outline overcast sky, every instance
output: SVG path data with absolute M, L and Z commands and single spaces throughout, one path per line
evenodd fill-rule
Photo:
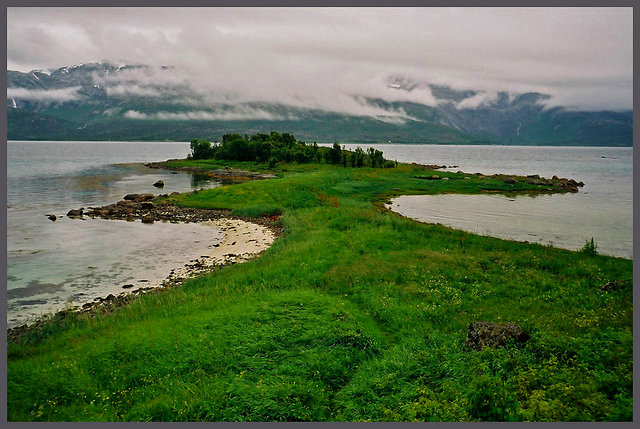
M 533 91 L 552 95 L 551 103 L 585 109 L 632 109 L 632 8 L 149 8 L 7 8 L 7 62 L 9 70 L 51 69 L 81 63 L 107 61 L 117 64 L 139 64 L 176 66 L 172 71 L 153 78 L 177 85 L 184 84 L 196 89 L 207 100 L 274 101 L 293 105 L 369 114 L 361 97 L 377 97 L 387 100 L 409 100 L 433 106 L 435 101 L 429 88 L 401 91 L 390 86 L 394 78 L 484 91 L 468 105 L 490 99 L 498 90 L 519 93 Z M 144 88 L 145 82 L 140 81 L 137 88 Z

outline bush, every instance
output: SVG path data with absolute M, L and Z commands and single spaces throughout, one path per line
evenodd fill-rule
M 597 246 L 597 245 L 594 241 L 593 236 L 590 241 L 588 239 L 582 249 L 579 251 L 582 253 L 589 256 L 593 256 L 598 255 Z

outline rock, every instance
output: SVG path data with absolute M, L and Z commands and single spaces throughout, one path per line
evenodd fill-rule
M 127 201 L 132 201 L 136 202 L 149 201 L 155 198 L 154 194 L 146 193 L 142 194 L 129 194 L 125 195 L 123 199 Z
M 83 210 L 82 208 L 80 209 L 73 209 L 68 211 L 67 216 L 70 217 L 82 217 L 83 215 Z
M 164 182 L 161 180 L 159 180 L 153 184 L 153 186 L 159 188 L 163 188 L 164 186 Z
M 494 347 L 503 347 L 510 342 L 519 343 L 523 343 L 529 340 L 529 335 L 522 330 L 519 326 L 509 323 L 497 323 L 482 321 L 479 321 L 470 323 L 465 344 L 469 349 L 480 350 L 485 346 Z
M 56 215 L 52 214 L 48 215 L 47 214 L 48 219 L 54 222 L 56 221 L 57 217 Z
M 140 204 L 140 207 L 145 210 L 152 210 L 155 206 L 156 205 L 152 202 L 148 201 L 145 201 Z
M 151 224 L 153 224 L 155 219 L 154 219 L 153 215 L 149 215 L 142 217 L 142 220 L 141 218 L 142 223 Z
M 134 285 L 132 284 L 126 284 L 121 287 L 124 289 L 129 289 L 134 287 Z

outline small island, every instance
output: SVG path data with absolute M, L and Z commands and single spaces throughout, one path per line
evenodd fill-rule
M 632 260 L 599 255 L 593 241 L 578 252 L 481 236 L 434 224 L 419 223 L 388 210 L 385 203 L 397 195 L 456 193 L 542 194 L 578 191 L 583 184 L 569 178 L 481 174 L 445 171 L 442 166 L 398 163 L 374 148 L 346 151 L 336 141 L 331 148 L 299 141 L 289 133 L 244 135 L 226 134 L 219 143 L 193 139 L 189 159 L 150 163 L 148 167 L 197 172 L 221 179 L 226 186 L 180 194 L 164 194 L 90 209 L 78 215 L 111 219 L 139 219 L 145 222 L 235 220 L 265 226 L 276 240 L 244 264 L 214 263 L 185 276 L 178 284 L 148 293 L 127 294 L 126 302 L 107 301 L 89 311 L 64 311 L 10 337 L 8 348 L 8 420 L 78 421 L 579 421 L 632 420 Z

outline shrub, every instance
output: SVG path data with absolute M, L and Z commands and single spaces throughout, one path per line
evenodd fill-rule
M 593 236 L 590 241 L 588 239 L 585 244 L 580 251 L 582 253 L 589 256 L 594 256 L 598 254 L 597 248 L 597 244 L 594 241 Z

